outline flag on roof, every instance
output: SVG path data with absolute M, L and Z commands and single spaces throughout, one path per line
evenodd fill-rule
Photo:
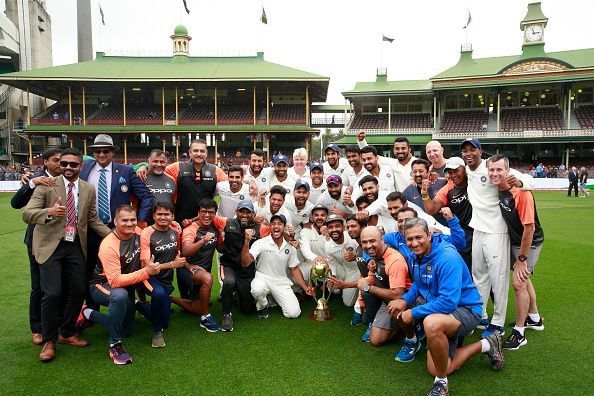
M 390 43 L 392 43 L 395 39 L 388 37 L 385 35 L 382 36 L 382 41 L 386 41 Z
M 190 14 L 190 10 L 188 8 L 186 0 L 183 0 L 183 5 L 187 14 Z
M 102 9 L 100 4 L 99 3 L 99 8 L 100 14 L 102 25 L 105 25 L 104 14 L 103 10 Z
M 468 16 L 466 24 L 463 28 L 463 29 L 467 29 L 467 28 L 471 22 L 472 21 L 470 12 L 468 10 Z
M 267 22 L 267 17 L 263 6 L 262 8 L 262 12 L 261 19 L 260 19 L 263 24 L 267 24 L 268 20 Z

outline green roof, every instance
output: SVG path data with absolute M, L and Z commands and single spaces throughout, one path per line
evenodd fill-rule
M 177 25 L 174 30 L 174 35 L 188 35 L 188 30 L 184 25 L 180 24 L 181 25 Z
M 398 94 L 402 95 L 424 93 L 431 93 L 432 85 L 430 80 L 412 80 L 392 81 L 388 81 L 380 77 L 375 82 L 357 82 L 354 89 L 342 93 L 346 97 L 360 95 L 376 95 L 389 94 L 391 95 Z
M 346 107 L 348 112 L 349 111 L 350 107 L 344 104 L 333 105 L 329 104 L 317 104 L 311 106 L 311 112 L 326 113 L 331 113 L 344 112 Z
M 99 51 L 95 60 L 73 64 L 9 73 L 1 76 L 2 82 L 29 80 L 118 81 L 212 81 L 295 80 L 328 82 L 330 78 L 265 61 L 262 52 L 256 56 L 234 57 L 188 57 L 188 61 L 183 63 L 176 63 L 172 61 L 174 57 L 144 57 L 122 56 L 107 56 Z
M 541 2 L 532 3 L 528 4 L 527 9 L 527 13 L 522 22 L 523 23 L 527 23 L 539 21 L 547 21 L 548 19 L 543 13 L 541 9 Z
M 366 136 L 366 140 L 368 144 L 373 145 L 393 145 L 396 136 L 406 136 L 411 144 L 425 144 L 432 140 L 432 134 L 422 135 L 404 135 L 400 134 L 396 135 L 394 134 L 392 135 L 380 135 Z M 333 142 L 334 143 L 341 145 L 357 144 L 357 136 L 346 136 L 341 139 L 337 141 Z

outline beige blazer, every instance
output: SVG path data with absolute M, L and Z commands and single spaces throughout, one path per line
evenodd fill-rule
M 65 216 L 48 219 L 48 209 L 54 205 L 58 197 L 61 197 L 62 205 L 66 206 L 66 191 L 63 176 L 55 178 L 56 184 L 52 187 L 40 185 L 36 187 L 32 196 L 23 213 L 23 220 L 29 224 L 36 224 L 33 235 L 32 252 L 39 264 L 45 263 L 55 250 L 65 234 L 66 222 Z M 78 232 L 82 249 L 85 256 L 87 255 L 87 231 L 89 226 L 103 239 L 111 230 L 99 220 L 96 209 L 96 198 L 95 187 L 79 178 L 78 215 Z

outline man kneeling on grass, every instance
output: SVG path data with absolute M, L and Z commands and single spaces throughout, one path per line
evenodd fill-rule
M 132 358 L 122 344 L 122 337 L 129 337 L 132 333 L 135 311 L 134 293 L 136 284 L 143 282 L 149 291 L 153 287 L 147 282 L 150 276 L 158 275 L 161 270 L 172 269 L 182 261 L 159 264 L 150 259 L 142 269 L 140 265 L 140 230 L 137 226 L 137 219 L 135 209 L 129 205 L 122 205 L 116 209 L 114 223 L 116 228 L 102 242 L 99 249 L 97 264 L 91 282 L 90 293 L 93 301 L 108 307 L 107 314 L 83 306 L 82 314 L 86 320 L 99 323 L 108 329 L 109 335 L 109 354 L 115 364 L 127 364 L 132 362 Z M 152 299 L 169 300 L 169 296 L 164 294 L 160 295 L 153 294 Z M 164 301 L 154 302 L 163 305 Z
M 299 286 L 310 296 L 315 295 L 315 290 L 306 284 L 300 269 L 295 247 L 285 240 L 284 233 L 287 220 L 283 214 L 273 214 L 270 220 L 270 235 L 256 241 L 250 248 L 249 244 L 254 234 L 254 229 L 245 229 L 245 242 L 241 252 L 241 266 L 248 267 L 256 260 L 256 272 L 251 284 L 251 292 L 256 302 L 259 317 L 264 320 L 269 316 L 267 295 L 271 294 L 282 310 L 284 316 L 288 318 L 297 318 L 301 312 L 298 300 L 291 288 L 293 282 L 287 277 L 287 268 L 290 269 L 291 274 Z
M 464 337 L 475 329 L 481 319 L 482 305 L 479 293 L 472 281 L 470 273 L 460 255 L 452 245 L 432 237 L 426 222 L 417 218 L 410 218 L 404 225 L 403 230 L 407 245 L 415 255 L 412 265 L 412 275 L 413 283 L 409 291 L 400 299 L 392 301 L 387 308 L 397 321 L 410 326 L 416 321 L 422 321 L 426 335 L 428 351 L 427 358 L 428 373 L 435 376 L 435 381 L 428 395 L 449 395 L 447 375 L 460 368 L 465 361 L 479 353 L 486 353 L 489 358 L 492 370 L 499 371 L 504 367 L 504 360 L 501 349 L 501 337 L 498 332 L 494 332 L 480 341 L 461 347 Z M 420 296 L 425 301 L 420 305 L 414 306 Z

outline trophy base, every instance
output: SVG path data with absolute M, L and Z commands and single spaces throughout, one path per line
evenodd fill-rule
M 311 319 L 315 321 L 326 321 L 334 319 L 332 314 L 328 308 L 324 309 L 316 309 L 318 308 L 314 309 L 311 315 Z

